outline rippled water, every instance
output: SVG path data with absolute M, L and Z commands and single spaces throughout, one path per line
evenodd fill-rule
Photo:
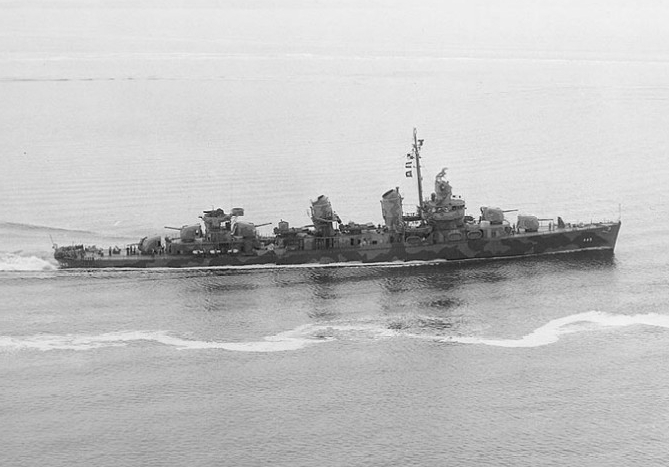
M 634 294 L 629 266 L 606 253 L 453 266 L 448 264 L 377 267 L 288 268 L 251 270 L 127 271 L 59 271 L 3 274 L 2 336 L 0 340 L 5 420 L 2 430 L 6 459 L 15 465 L 48 458 L 50 465 L 95 464 L 303 464 L 336 465 L 389 463 L 415 465 L 454 463 L 466 465 L 556 463 L 612 464 L 624 457 L 641 466 L 661 459 L 664 451 L 665 353 L 669 316 L 647 298 L 632 305 Z M 653 301 L 667 301 L 667 290 L 656 291 Z M 27 447 L 26 437 L 40 441 Z
M 669 64 L 661 11 L 607 3 L 607 19 L 569 3 L 537 9 L 519 1 L 511 4 L 534 17 L 476 3 L 441 6 L 366 5 L 310 6 L 296 2 L 280 10 L 264 2 L 221 7 L 203 1 L 191 9 L 149 4 L 54 9 L 35 2 L 1 5 L 1 97 L 0 245 L 0 464 L 16 466 L 223 465 L 587 465 L 665 465 L 667 441 L 667 345 L 669 341 L 669 255 L 665 249 L 667 203 Z M 57 270 L 50 243 L 124 244 L 168 225 L 193 223 L 203 208 L 244 206 L 249 221 L 305 225 L 308 200 L 327 193 L 343 220 L 381 223 L 380 194 L 399 184 L 410 206 L 416 191 L 402 166 L 414 125 L 424 139 L 425 183 L 445 165 L 455 192 L 466 199 L 470 214 L 485 204 L 568 221 L 623 217 L 616 254 L 598 253 L 464 263 L 113 271 Z M 586 34 L 569 17 L 591 25 Z

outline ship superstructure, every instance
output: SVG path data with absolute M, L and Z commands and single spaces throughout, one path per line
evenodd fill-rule
M 587 250 L 614 250 L 621 222 L 600 222 L 585 224 L 565 223 L 561 217 L 546 219 L 520 214 L 512 224 L 505 215 L 516 210 L 505 210 L 495 207 L 481 207 L 478 219 L 466 214 L 465 199 L 454 196 L 444 168 L 435 177 L 434 190 L 427 199 L 423 197 L 421 165 L 421 150 L 424 140 L 418 140 L 415 128 L 411 152 L 407 154 L 407 176 L 416 176 L 419 203 L 414 212 L 405 213 L 399 188 L 388 190 L 381 197 L 381 212 L 385 224 L 342 222 L 327 196 L 321 195 L 311 202 L 311 225 L 292 228 L 287 221 L 280 220 L 270 236 L 259 235 L 256 224 L 239 219 L 244 216 L 243 208 L 234 208 L 228 213 L 219 208 L 202 212 L 201 223 L 167 228 L 178 231 L 178 236 L 162 236 L 144 237 L 138 243 L 120 248 L 116 247 L 100 248 L 82 245 L 55 247 L 55 258 L 64 268 L 155 267 L 197 267 L 275 264 L 346 263 L 350 262 L 373 263 L 409 261 L 460 260 L 526 256 Z

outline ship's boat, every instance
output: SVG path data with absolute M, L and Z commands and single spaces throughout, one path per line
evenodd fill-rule
M 415 129 L 412 148 L 407 155 L 407 177 L 416 172 L 419 204 L 408 212 L 403 205 L 403 197 L 398 188 L 385 191 L 380 198 L 383 225 L 370 222 L 342 222 L 327 196 L 321 195 L 311 202 L 311 225 L 292 227 L 286 220 L 280 220 L 271 235 L 260 235 L 258 228 L 270 223 L 257 224 L 238 219 L 245 215 L 244 208 L 234 207 L 227 213 L 221 208 L 204 211 L 200 223 L 166 229 L 178 231 L 177 236 L 157 235 L 144 237 L 138 243 L 121 248 L 100 249 L 94 246 L 76 245 L 55 248 L 54 256 L 61 266 L 67 268 L 136 267 L 196 267 L 274 264 L 347 263 L 377 263 L 401 261 L 465 260 L 562 253 L 586 250 L 602 250 L 613 251 L 621 224 L 619 220 L 614 222 L 565 223 L 561 217 L 545 219 L 527 215 L 519 215 L 514 226 L 505 218 L 505 214 L 516 209 L 483 206 L 478 220 L 467 214 L 464 198 L 454 195 L 444 168 L 435 176 L 434 191 L 427 197 L 423 197 L 420 153 L 424 140 L 418 140 Z

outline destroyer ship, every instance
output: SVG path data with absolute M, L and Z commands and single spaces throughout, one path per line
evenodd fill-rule
M 130 246 L 101 248 L 86 245 L 54 246 L 54 257 L 62 268 L 153 268 L 218 267 L 347 263 L 379 263 L 421 261 L 458 261 L 564 253 L 586 250 L 614 250 L 621 222 L 565 223 L 561 217 L 547 219 L 528 215 L 519 215 L 514 219 L 506 219 L 510 211 L 494 207 L 481 207 L 478 219 L 466 214 L 465 200 L 454 195 L 444 169 L 435 176 L 434 191 L 425 199 L 423 195 L 420 153 L 423 143 L 414 129 L 411 151 L 407 155 L 406 176 L 416 178 L 419 203 L 414 212 L 404 212 L 399 188 L 390 189 L 381 196 L 381 207 L 384 224 L 342 222 L 334 210 L 327 196 L 321 195 L 311 203 L 311 225 L 294 228 L 282 219 L 273 230 L 273 235 L 259 235 L 257 228 L 261 226 L 242 220 L 244 209 L 234 208 L 227 212 L 222 209 L 204 211 L 200 223 L 176 228 L 178 235 L 145 237 Z

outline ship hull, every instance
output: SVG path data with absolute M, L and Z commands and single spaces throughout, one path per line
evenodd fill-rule
M 512 235 L 493 238 L 467 239 L 435 244 L 425 240 L 415 242 L 381 243 L 356 247 L 301 250 L 292 250 L 281 248 L 255 250 L 249 254 L 241 253 L 174 255 L 166 254 L 146 255 L 112 256 L 58 259 L 62 268 L 185 268 L 272 265 L 326 264 L 335 263 L 382 263 L 416 261 L 458 261 L 530 256 L 593 250 L 614 250 L 621 223 L 611 223 L 600 223 L 581 227 Z

